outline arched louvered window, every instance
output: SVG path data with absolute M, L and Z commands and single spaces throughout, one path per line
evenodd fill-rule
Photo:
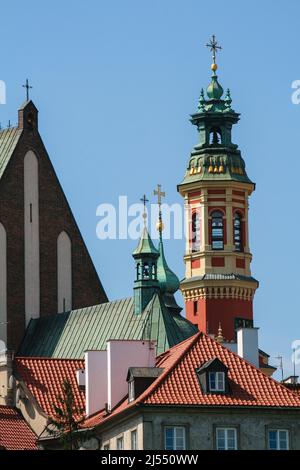
M 236 213 L 234 217 L 234 239 L 235 251 L 243 251 L 242 232 L 242 218 L 240 214 L 238 213 Z
M 211 215 L 211 233 L 212 249 L 215 250 L 223 250 L 224 248 L 224 228 L 223 213 L 220 211 L 214 211 Z
M 199 214 L 196 212 L 195 211 L 192 215 L 192 231 L 191 235 L 192 245 L 192 252 L 196 252 L 200 250 L 200 223 Z

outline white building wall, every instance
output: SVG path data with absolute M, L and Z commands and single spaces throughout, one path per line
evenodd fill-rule
M 57 271 L 58 287 L 57 285 L 58 293 L 58 313 L 72 310 L 72 250 L 71 241 L 68 235 L 64 230 L 59 235 L 57 241 Z
M 28 151 L 25 156 L 24 161 L 24 222 L 25 244 L 25 316 L 27 325 L 30 319 L 39 317 L 40 311 L 40 268 L 39 245 L 39 204 L 38 161 L 36 156 L 33 151 Z

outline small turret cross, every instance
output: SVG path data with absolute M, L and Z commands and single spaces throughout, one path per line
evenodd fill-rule
M 29 90 L 33 88 L 30 84 L 29 86 L 29 81 L 27 78 L 25 84 L 22 85 L 23 88 L 26 88 L 26 100 L 29 101 Z
M 215 37 L 215 35 L 212 35 L 212 38 L 211 38 L 209 43 L 206 44 L 206 47 L 209 47 L 211 52 L 212 52 L 213 63 L 215 64 L 216 62 L 216 53 L 217 51 L 222 49 L 222 47 L 218 45 L 218 43 Z
M 146 196 L 145 193 L 144 195 L 140 200 L 142 203 L 143 201 L 144 208 L 143 217 L 144 221 L 144 225 L 146 225 L 146 220 L 147 216 L 146 209 L 146 203 L 149 202 L 149 201 Z

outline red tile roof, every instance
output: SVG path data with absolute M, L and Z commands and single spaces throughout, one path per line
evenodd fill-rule
M 254 366 L 217 342 L 206 334 L 200 332 L 170 349 L 158 357 L 156 366 L 164 368 L 164 372 L 157 378 L 147 390 L 134 401 L 128 404 L 127 398 L 108 416 L 102 411 L 92 416 L 85 421 L 85 426 L 90 427 L 100 424 L 126 409 L 133 407 L 139 404 L 156 405 L 181 405 L 249 407 L 287 407 L 300 408 L 300 397 L 273 379 L 267 376 Z M 195 370 L 206 362 L 216 357 L 228 367 L 228 376 L 230 384 L 231 393 L 226 395 L 220 394 L 203 394 Z
M 43 411 L 49 416 L 54 416 L 53 404 L 58 405 L 57 396 L 62 394 L 62 385 L 65 379 L 71 383 L 74 394 L 76 406 L 80 409 L 85 409 L 85 399 L 84 392 L 79 389 L 76 378 L 76 371 L 80 369 L 84 369 L 84 360 L 59 359 L 20 357 L 15 358 L 15 364 L 17 376 L 23 381 Z
M 20 413 L 13 407 L 5 406 L 0 405 L 0 448 L 3 447 L 8 450 L 37 450 L 36 441 L 37 438 L 34 433 L 30 428 L 22 417 Z
M 300 407 L 300 398 L 282 385 L 266 375 L 254 366 L 217 342 L 206 334 L 200 332 L 188 340 L 176 346 L 159 357 L 157 363 L 157 367 L 165 367 L 165 371 L 146 391 L 138 400 L 149 404 L 180 404 L 214 406 L 240 406 L 295 407 Z M 214 394 L 205 394 L 201 391 L 195 369 L 214 357 L 216 357 L 228 367 L 228 375 L 231 391 L 230 395 Z

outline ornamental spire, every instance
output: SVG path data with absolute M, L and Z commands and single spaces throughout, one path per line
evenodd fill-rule
M 142 198 L 140 200 L 142 203 L 143 201 L 144 209 L 142 216 L 144 220 L 144 227 L 146 226 L 147 220 L 146 220 L 147 218 L 146 203 L 149 202 L 149 201 L 146 196 L 145 193 Z
M 159 208 L 159 219 L 156 226 L 158 231 L 159 231 L 159 236 L 161 240 L 162 238 L 162 232 L 164 228 L 162 220 L 162 213 L 161 209 L 162 197 L 165 197 L 166 195 L 167 194 L 163 191 L 161 191 L 161 186 L 159 183 L 157 186 L 157 190 L 154 190 L 154 195 L 157 196 L 157 201 Z
M 210 100 L 220 100 L 223 94 L 223 90 L 222 86 L 218 83 L 216 72 L 216 71 L 218 67 L 216 63 L 216 55 L 217 51 L 223 49 L 218 44 L 216 40 L 215 35 L 212 35 L 210 42 L 206 44 L 206 47 L 209 47 L 211 52 L 212 52 L 212 59 L 213 63 L 211 65 L 212 74 L 211 81 L 207 89 L 207 94 Z
M 206 44 L 206 47 L 210 48 L 210 50 L 212 53 L 212 57 L 213 63 L 211 64 L 211 68 L 213 72 L 213 75 L 215 75 L 215 72 L 217 69 L 218 68 L 216 62 L 216 54 L 220 49 L 221 51 L 222 47 L 218 45 L 215 35 L 212 35 L 212 37 L 209 42 L 209 43 Z

